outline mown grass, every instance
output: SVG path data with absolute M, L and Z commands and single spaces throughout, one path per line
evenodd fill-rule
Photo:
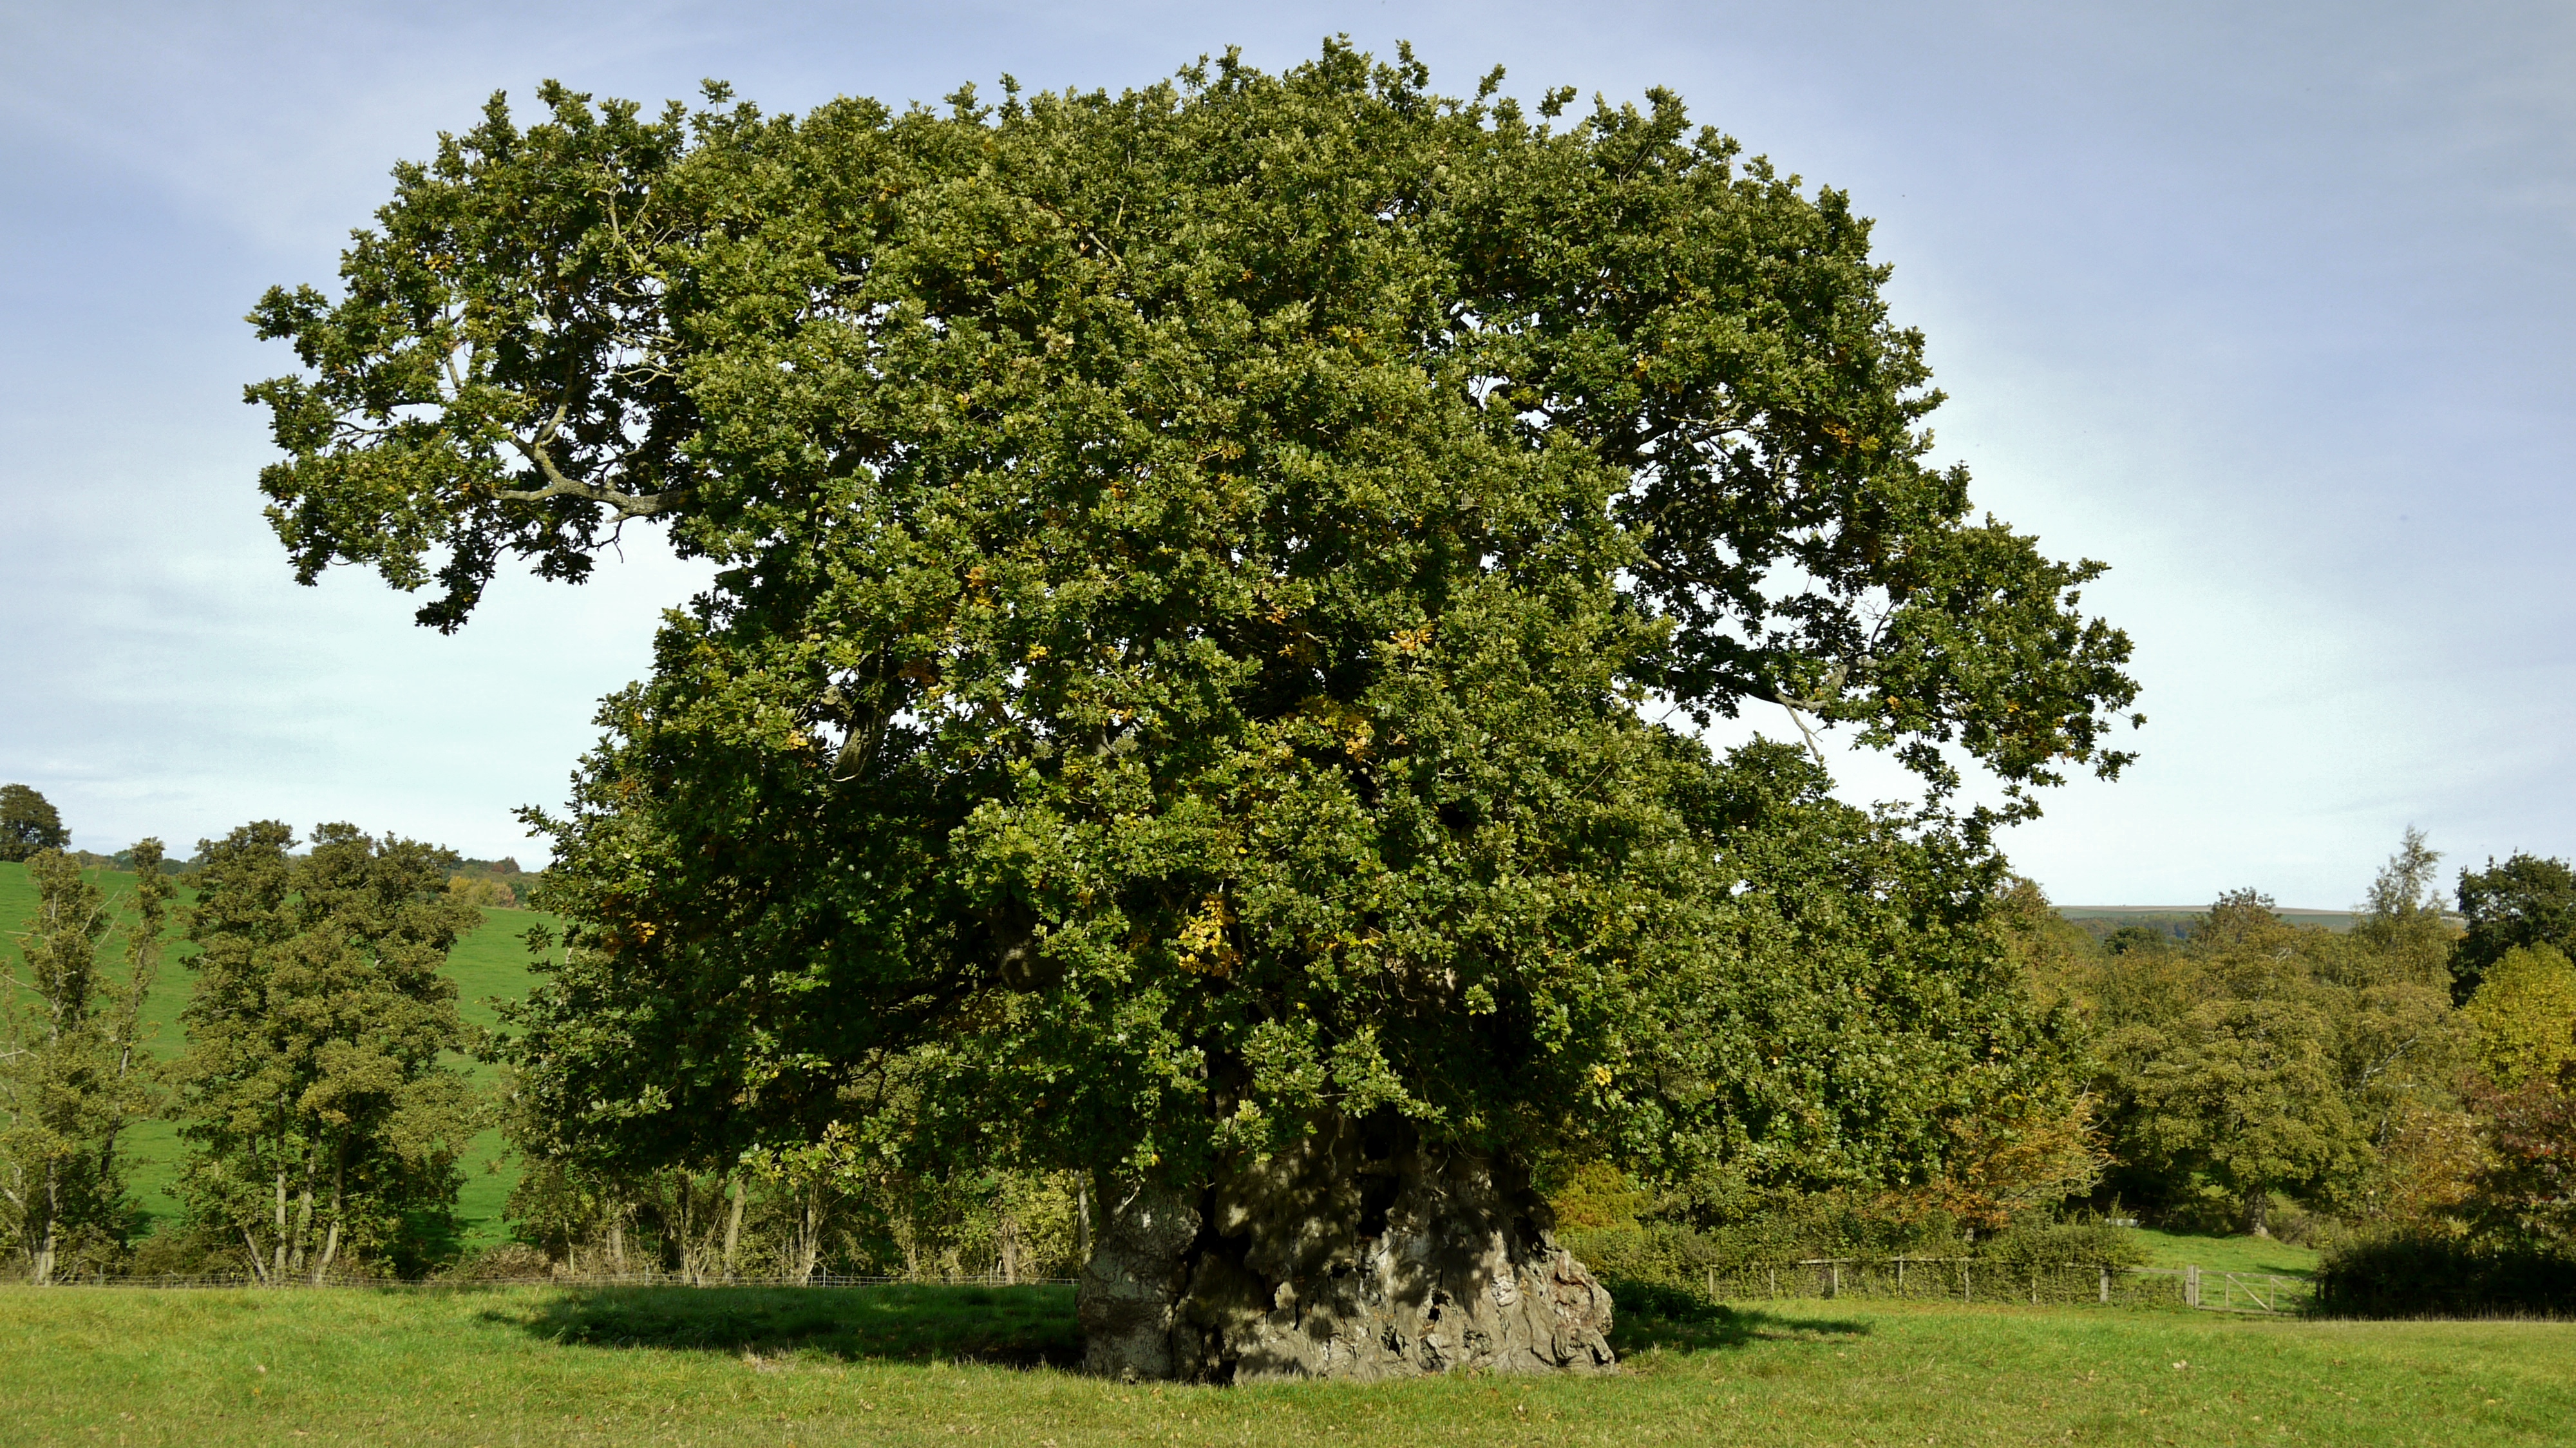
M 0 1437 L 14 1444 L 384 1444 L 420 1445 L 944 1443 L 976 1439 L 1068 1448 L 1086 1444 L 1460 1443 L 1964 1444 L 1969 1443 L 2483 1445 L 2563 1443 L 2576 1416 L 2576 1327 L 2555 1324 L 2262 1321 L 2175 1312 L 1839 1302 L 1623 1316 L 1617 1336 L 1627 1366 L 1608 1378 L 1459 1378 L 1369 1386 L 1306 1384 L 1224 1389 L 1110 1385 L 1054 1367 L 1072 1351 L 1070 1303 L 1064 1289 L 435 1289 L 259 1293 L 0 1289 Z
M 452 949 L 445 970 L 457 984 L 459 1013 L 467 1023 L 487 1029 L 499 1023 L 494 1000 L 515 1000 L 525 995 L 531 978 L 524 936 L 533 925 L 553 926 L 552 917 L 526 910 L 485 910 L 482 924 Z M 459 1163 L 465 1177 L 457 1208 L 458 1245 L 468 1251 L 505 1240 L 509 1234 L 501 1212 L 519 1172 L 497 1129 L 488 1129 L 473 1138 Z M 130 1163 L 129 1194 L 153 1230 L 176 1219 L 180 1208 L 166 1190 L 176 1178 L 182 1147 L 173 1121 L 147 1121 L 131 1126 L 122 1138 Z M 174 1059 L 186 1044 L 179 1018 L 194 979 L 188 963 L 194 949 L 181 940 L 174 920 L 160 971 L 146 1002 L 147 1047 L 160 1059 Z M 35 893 L 23 864 L 0 862 L 0 959 L 14 968 L 18 958 L 16 938 L 35 909 Z M 113 897 L 128 896 L 134 887 L 133 874 L 99 869 L 89 876 Z M 121 933 L 109 936 L 103 955 L 113 973 L 122 974 L 124 941 Z M 470 1067 L 479 1083 L 489 1084 L 497 1072 L 491 1067 L 458 1055 L 452 1062 Z M 179 903 L 194 898 L 183 888 Z

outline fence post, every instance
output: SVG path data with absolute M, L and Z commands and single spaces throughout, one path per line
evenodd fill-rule
M 2184 1293 L 2187 1307 L 2197 1308 L 2200 1306 L 2200 1268 L 2195 1265 L 2187 1265 L 2184 1274 Z
M 2106 1264 L 2100 1267 L 2099 1301 L 2104 1304 L 2108 1304 L 2111 1300 L 2111 1268 Z
M 1769 1284 L 1769 1296 L 1773 1299 L 1778 1299 L 1777 1269 L 1776 1264 L 1768 1268 Z
M 1840 1260 L 1829 1261 L 1829 1285 L 1827 1294 L 1829 1298 L 1838 1298 L 1840 1286 Z
M 1896 1275 L 1897 1297 L 1902 1298 L 1904 1294 L 1905 1280 L 1905 1258 L 1901 1253 L 1896 1260 L 1897 1271 Z

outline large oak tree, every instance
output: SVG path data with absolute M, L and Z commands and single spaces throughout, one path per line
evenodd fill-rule
M 1863 217 L 1690 122 L 1672 94 L 1566 121 L 1565 102 L 1435 96 L 1421 67 L 1336 46 L 1278 77 L 1224 59 L 1140 92 L 952 97 L 945 113 L 852 99 L 773 118 L 727 95 L 653 115 L 548 87 L 548 119 L 523 128 L 502 105 L 396 177 L 396 197 L 344 255 L 342 295 L 273 290 L 253 315 L 305 368 L 255 387 L 287 455 L 261 481 L 301 579 L 349 562 L 431 595 L 420 621 L 456 629 L 506 559 L 573 581 L 636 518 L 720 569 L 713 588 L 663 624 L 653 676 L 609 699 L 570 814 L 546 818 L 572 950 L 519 1019 L 520 1090 L 560 1152 L 612 1163 L 725 1162 L 851 1122 L 882 1153 L 1098 1168 L 1104 1221 L 1083 1307 L 1097 1368 L 1199 1375 L 1406 1371 L 1477 1359 L 1464 1319 L 1499 1367 L 1549 1360 L 1548 1320 L 1598 1342 L 1588 1277 L 1549 1246 L 1522 1174 L 1542 1154 L 1606 1155 L 1672 1176 L 1867 1183 L 1938 1165 L 1943 1119 L 2041 1053 L 1982 914 L 1997 871 L 1988 833 L 2071 767 L 2119 771 L 2105 733 L 2132 698 L 2125 637 L 2077 608 L 2097 565 L 2060 563 L 1969 505 L 1965 472 L 1931 466 L 1923 338 L 1891 321 Z M 1680 727 L 1762 703 L 1896 751 L 1928 785 L 1910 817 L 1851 811 L 1798 751 L 1766 744 L 1719 761 Z M 1468 1265 L 1525 1286 L 1440 1315 L 1459 1265 L 1430 1246 L 1462 1235 L 1498 1244 Z M 1952 806 L 1968 766 L 2002 783 L 1999 807 Z M 1366 1279 L 1410 1307 L 1365 1308 L 1346 1285 Z

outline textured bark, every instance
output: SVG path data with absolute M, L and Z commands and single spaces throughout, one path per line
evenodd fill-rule
M 1479 1154 L 1418 1145 L 1404 1129 L 1333 1121 L 1292 1151 L 1235 1166 L 1197 1195 L 1130 1187 L 1109 1213 L 1080 1294 L 1087 1371 L 1108 1376 L 1230 1382 L 1299 1378 L 1370 1380 L 1470 1369 L 1494 1372 L 1595 1371 L 1611 1368 L 1609 1294 L 1548 1232 L 1545 1206 L 1516 1173 Z
M 1107 1219 L 1080 1281 L 1076 1310 L 1085 1345 L 1084 1371 L 1125 1380 L 1174 1377 L 1173 1332 L 1179 1300 L 1188 1284 L 1189 1257 L 1201 1225 L 1202 1215 L 1187 1193 L 1146 1184 L 1131 1184 L 1101 1193 Z

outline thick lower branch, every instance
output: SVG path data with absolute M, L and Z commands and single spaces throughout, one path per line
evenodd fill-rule
M 537 489 L 501 490 L 492 495 L 501 501 L 520 502 L 540 502 L 559 497 L 571 497 L 609 505 L 622 518 L 652 516 L 676 505 L 681 495 L 677 490 L 648 494 L 632 494 L 570 482 L 559 482 Z
M 518 449 L 536 465 L 547 481 L 543 488 L 495 491 L 494 497 L 507 502 L 540 502 L 559 497 L 570 497 L 608 505 L 622 518 L 651 516 L 676 505 L 682 495 L 681 490 L 668 490 L 652 493 L 631 493 L 580 482 L 562 474 L 544 445 L 513 439 Z

